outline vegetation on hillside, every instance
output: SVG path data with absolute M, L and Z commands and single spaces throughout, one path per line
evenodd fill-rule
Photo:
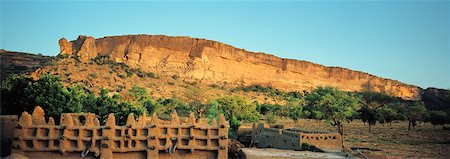
M 206 97 L 204 90 L 194 84 L 186 86 L 186 93 L 181 94 L 189 100 L 182 100 L 176 96 L 169 98 L 154 98 L 144 87 L 134 86 L 128 91 L 131 95 L 131 99 L 124 99 L 118 94 L 106 89 L 102 89 L 97 93 L 93 92 L 88 89 L 76 84 L 68 86 L 64 86 L 60 78 L 56 75 L 46 74 L 36 81 L 22 75 L 12 75 L 1 82 L 1 114 L 15 114 L 19 115 L 24 111 L 31 112 L 36 105 L 42 106 L 48 116 L 58 117 L 63 113 L 86 112 L 95 112 L 103 123 L 110 112 L 114 113 L 118 124 L 124 124 L 129 113 L 137 115 L 158 113 L 161 118 L 168 118 L 170 113 L 175 110 L 182 116 L 187 116 L 193 111 L 197 118 L 209 118 L 210 122 L 220 114 L 224 114 L 230 125 L 230 137 L 235 139 L 238 127 L 244 122 L 255 122 L 262 118 L 272 125 L 276 124 L 280 118 L 289 118 L 296 122 L 302 118 L 325 120 L 335 127 L 339 133 L 344 134 L 344 124 L 358 118 L 368 124 L 369 130 L 375 123 L 390 123 L 396 120 L 405 120 L 409 122 L 409 128 L 413 127 L 419 122 L 430 122 L 436 125 L 450 124 L 450 110 L 427 110 L 424 103 L 404 100 L 383 94 L 371 92 L 346 92 L 330 87 L 319 87 L 309 92 L 285 92 L 275 89 L 258 85 L 236 88 L 232 91 L 259 92 L 266 93 L 278 98 L 284 99 L 285 103 L 261 103 L 236 94 L 223 96 L 211 99 Z M 146 74 L 138 69 L 130 70 Z M 104 61 L 98 63 L 109 63 Z

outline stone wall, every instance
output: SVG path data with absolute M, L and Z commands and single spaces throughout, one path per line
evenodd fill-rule
M 122 126 L 115 125 L 115 116 L 112 114 L 109 115 L 105 125 L 100 125 L 99 121 L 93 113 L 69 113 L 61 115 L 60 121 L 60 125 L 55 125 L 55 121 L 50 117 L 48 122 L 45 120 L 43 110 L 38 105 L 31 115 L 26 112 L 22 113 L 15 134 L 13 145 L 13 153 L 21 154 L 31 158 L 98 158 L 201 158 L 227 158 L 228 133 L 227 124 L 223 115 L 221 115 L 218 122 L 214 120 L 211 125 L 196 123 L 195 117 L 192 113 L 186 123 L 181 122 L 176 112 L 172 112 L 170 122 L 162 122 L 154 113 L 150 121 L 141 115 L 136 122 L 132 113 L 128 116 L 126 125 Z
M 263 123 L 253 124 L 252 139 L 252 143 L 258 147 L 263 148 L 269 147 L 281 149 L 296 150 L 302 150 L 302 144 L 307 143 L 325 151 L 342 151 L 342 136 L 338 133 L 312 132 L 303 131 L 294 129 L 282 129 L 265 127 Z

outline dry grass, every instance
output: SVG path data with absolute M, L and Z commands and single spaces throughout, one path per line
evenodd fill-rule
M 385 124 L 385 125 L 378 124 L 372 127 L 371 133 L 369 133 L 368 125 L 363 123 L 360 121 L 352 121 L 354 122 L 344 124 L 345 133 L 344 140 L 344 144 L 346 148 L 358 147 L 376 149 L 382 150 L 380 151 L 363 151 L 363 153 L 371 158 L 450 158 L 450 130 L 443 130 L 441 126 L 434 126 L 428 123 L 422 123 L 408 131 L 408 122 L 400 122 L 392 123 L 392 125 Z M 335 131 L 334 127 L 324 121 L 320 121 L 304 119 L 297 124 L 289 120 L 281 120 L 279 124 L 283 124 L 287 127 L 297 127 L 302 129 L 324 131 Z

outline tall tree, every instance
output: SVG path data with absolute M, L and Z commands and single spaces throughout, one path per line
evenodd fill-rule
M 371 127 L 376 124 L 377 120 L 379 122 L 384 122 L 383 115 L 384 111 L 380 109 L 382 109 L 388 105 L 388 104 L 396 101 L 396 98 L 382 93 L 374 92 L 359 92 L 361 93 L 356 93 L 361 96 L 360 105 L 361 103 L 362 107 L 359 112 L 360 114 L 360 118 L 361 118 L 363 122 L 367 122 L 369 126 L 369 134 L 371 131 Z
M 305 101 L 302 97 L 302 99 L 297 98 L 293 98 L 289 100 L 288 100 L 284 107 L 286 107 L 288 110 L 288 114 L 289 118 L 290 118 L 296 123 L 298 123 L 298 120 L 304 116 L 303 109 L 304 104 L 305 106 Z
M 184 94 L 188 101 L 195 111 L 195 112 L 197 115 L 197 120 L 201 118 L 202 118 L 204 112 L 205 113 L 207 111 L 207 107 L 206 100 L 207 96 L 204 90 L 203 91 L 201 87 L 191 85 L 187 87 Z
M 361 99 L 346 92 L 344 92 L 332 87 L 319 87 L 306 94 L 306 99 L 309 105 L 313 106 L 317 110 L 321 111 L 323 113 L 323 117 L 327 120 L 330 121 L 331 125 L 336 126 L 337 130 L 342 136 L 344 139 L 344 127 L 343 123 L 351 118 L 360 108 L 359 101 Z
M 416 126 L 418 121 L 423 121 L 427 114 L 428 113 L 426 108 L 425 107 L 423 102 L 408 102 L 410 103 L 406 103 L 400 108 L 401 113 L 405 116 L 408 121 L 408 130 L 412 129 L 410 128 Z
M 259 114 L 256 110 L 256 104 L 252 102 L 248 99 L 241 96 L 226 96 L 215 100 L 218 103 L 219 109 L 222 113 L 224 113 L 225 118 L 229 121 L 230 127 L 230 134 L 232 135 L 236 133 L 241 121 L 246 121 L 253 122 L 258 120 L 259 118 Z

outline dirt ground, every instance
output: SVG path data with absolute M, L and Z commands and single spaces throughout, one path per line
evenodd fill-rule
M 369 133 L 368 125 L 358 120 L 344 125 L 345 134 L 344 139 L 344 144 L 346 148 L 352 148 L 354 154 L 357 152 L 356 148 L 366 156 L 370 158 L 450 158 L 450 130 L 443 130 L 442 126 L 434 126 L 429 123 L 421 123 L 409 131 L 408 130 L 408 122 L 400 122 L 392 123 L 392 125 L 384 124 L 378 124 L 372 127 L 371 133 Z M 304 119 L 300 120 L 297 125 L 294 121 L 285 119 L 278 122 L 286 127 L 297 127 L 301 129 L 324 131 L 335 131 L 334 127 L 324 121 L 320 121 Z M 363 157 L 362 155 L 358 155 L 356 156 Z M 371 149 L 373 150 L 367 150 L 367 148 Z

